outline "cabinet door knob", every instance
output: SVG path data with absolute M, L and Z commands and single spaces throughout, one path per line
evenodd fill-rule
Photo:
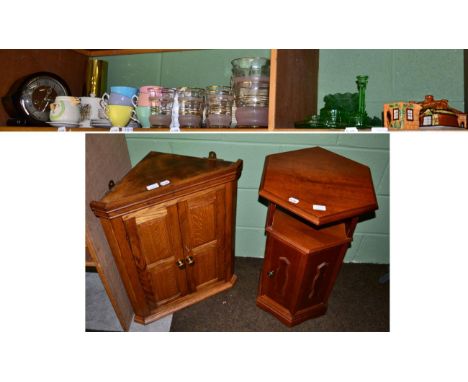
M 182 259 L 178 259 L 180 260 L 177 260 L 176 264 L 179 269 L 183 269 L 185 268 L 185 264 L 183 260 Z
M 271 278 L 274 276 L 275 272 L 276 271 L 272 270 L 268 272 L 267 275 L 270 279 Z
M 188 265 L 192 265 L 194 264 L 194 260 L 192 256 L 187 256 L 186 259 L 186 261 Z

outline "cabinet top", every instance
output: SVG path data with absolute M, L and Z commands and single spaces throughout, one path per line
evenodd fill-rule
M 146 203 L 154 199 L 169 198 L 175 193 L 182 190 L 190 189 L 194 191 L 203 189 L 205 184 L 227 177 L 239 178 L 242 167 L 242 161 L 232 162 L 217 159 L 215 153 L 211 152 L 208 158 L 202 158 L 157 152 L 151 151 L 138 163 L 98 202 L 91 203 L 93 210 L 101 210 L 106 211 L 140 203 Z
M 378 208 L 375 192 L 369 167 L 319 147 L 305 149 L 270 155 L 266 157 L 259 193 L 264 198 L 283 207 L 317 225 L 325 224 L 368 213 Z

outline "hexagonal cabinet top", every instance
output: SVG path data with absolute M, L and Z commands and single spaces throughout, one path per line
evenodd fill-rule
M 369 167 L 319 147 L 305 149 L 269 155 L 265 160 L 264 169 L 259 191 L 259 195 L 270 201 L 317 225 L 325 224 L 357 216 L 374 211 L 378 207 L 371 174 Z

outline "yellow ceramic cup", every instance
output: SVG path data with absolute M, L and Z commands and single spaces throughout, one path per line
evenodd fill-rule
M 135 120 L 134 115 L 134 108 L 130 106 L 116 105 L 107 105 L 105 112 L 107 117 L 111 123 L 115 127 L 126 127 L 130 120 L 131 119 Z

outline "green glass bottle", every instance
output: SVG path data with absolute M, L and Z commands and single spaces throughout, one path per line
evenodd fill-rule
M 358 89 L 358 97 L 359 95 L 358 104 L 358 112 L 356 118 L 356 127 L 364 127 L 366 120 L 367 116 L 365 102 L 365 93 L 368 81 L 368 75 L 358 75 L 356 82 Z

